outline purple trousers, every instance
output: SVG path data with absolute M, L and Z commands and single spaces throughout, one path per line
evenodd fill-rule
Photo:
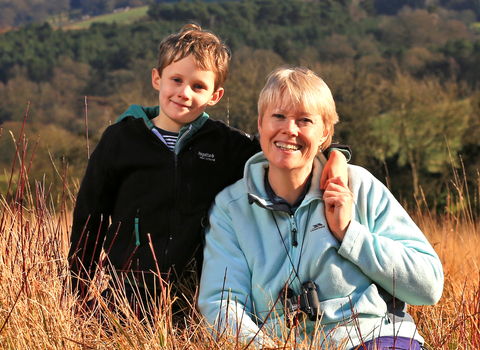
M 409 338 L 403 337 L 399 337 L 388 336 L 384 337 L 380 337 L 373 340 L 368 341 L 363 344 L 351 349 L 352 350 L 406 350 L 421 350 L 421 346 L 416 340 Z

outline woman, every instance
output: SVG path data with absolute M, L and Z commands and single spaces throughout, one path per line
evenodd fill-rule
M 396 308 L 404 302 L 414 305 L 434 304 L 441 298 L 444 277 L 440 260 L 429 242 L 389 191 L 367 171 L 359 167 L 349 166 L 349 186 L 340 177 L 329 180 L 324 194 L 318 186 L 323 167 L 316 154 L 330 144 L 334 125 L 338 120 L 334 101 L 328 86 L 310 70 L 299 68 L 281 68 L 272 73 L 260 94 L 258 127 L 262 151 L 247 162 L 243 179 L 227 188 L 218 195 L 210 215 L 210 226 L 207 230 L 203 269 L 198 306 L 206 319 L 220 330 L 229 329 L 238 334 L 240 341 L 274 347 L 273 338 L 284 341 L 289 333 L 309 337 L 316 347 L 348 349 L 364 345 L 371 348 L 386 348 L 393 342 L 396 349 L 419 349 L 423 340 L 411 318 L 397 309 L 395 320 L 389 305 L 396 301 Z

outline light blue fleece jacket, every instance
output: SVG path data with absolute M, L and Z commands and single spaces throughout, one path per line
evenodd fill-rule
M 335 349 L 350 348 L 365 341 L 382 336 L 401 336 L 423 341 L 413 322 L 391 322 L 387 316 L 386 302 L 379 292 L 378 285 L 397 298 L 413 305 L 430 305 L 436 303 L 442 295 L 444 276 L 440 260 L 427 239 L 386 187 L 362 167 L 348 165 L 349 186 L 354 195 L 352 220 L 341 244 L 329 231 L 324 212 L 324 204 L 319 186 L 323 167 L 317 158 L 314 162 L 312 185 L 302 203 L 293 216 L 281 211 L 275 211 L 268 208 L 271 204 L 265 191 L 264 176 L 268 162 L 261 152 L 247 161 L 243 178 L 218 194 L 210 214 L 210 226 L 207 230 L 199 298 L 199 306 L 202 313 L 216 329 L 234 331 L 239 330 L 239 340 L 249 343 L 253 338 L 255 344 L 270 344 L 273 332 L 283 340 L 286 335 L 284 314 L 278 296 L 287 281 L 296 294 L 300 293 L 301 283 L 311 279 L 316 282 L 321 312 L 321 321 L 316 323 L 307 319 L 301 326 L 301 333 L 310 336 L 316 325 L 314 346 L 321 348 L 332 345 Z M 293 244 L 295 234 L 298 245 Z

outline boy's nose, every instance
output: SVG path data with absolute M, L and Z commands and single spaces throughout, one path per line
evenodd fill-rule
M 178 92 L 178 96 L 185 99 L 190 99 L 192 90 L 190 88 L 188 85 L 184 85 Z

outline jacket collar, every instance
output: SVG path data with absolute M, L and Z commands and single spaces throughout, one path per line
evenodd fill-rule
M 154 126 L 151 120 L 159 115 L 159 106 L 151 107 L 145 107 L 138 105 L 133 104 L 129 107 L 127 111 L 122 114 L 117 120 L 117 123 L 125 119 L 125 118 L 132 117 L 136 119 L 143 119 L 149 128 L 153 130 Z M 185 126 L 180 130 L 175 150 L 178 153 L 185 142 L 187 140 L 197 133 L 203 126 L 209 118 L 209 116 L 205 111 L 200 116 L 191 123 Z
M 255 203 L 261 207 L 271 210 L 279 210 L 279 208 L 270 201 L 265 187 L 264 180 L 266 168 L 268 168 L 269 164 L 263 152 L 259 152 L 248 160 L 245 166 L 244 177 L 245 190 L 248 196 L 249 204 Z M 320 190 L 320 182 L 323 166 L 318 158 L 314 157 L 314 162 L 311 186 L 306 195 L 300 207 L 306 205 L 311 201 L 317 199 L 323 200 L 323 191 Z
M 132 104 L 116 121 L 117 123 L 126 118 L 131 116 L 137 119 L 143 119 L 146 123 L 149 128 L 153 129 L 154 126 L 151 120 L 159 115 L 159 106 L 151 107 L 145 107 L 138 105 Z M 190 125 L 192 125 L 193 130 L 196 131 L 202 127 L 204 123 L 208 120 L 209 116 L 205 111 L 199 117 L 190 124 L 182 128 L 180 132 L 179 136 L 183 134 L 186 130 L 190 129 Z
M 133 104 L 129 107 L 127 111 L 122 114 L 116 121 L 117 123 L 130 116 L 136 119 L 143 119 L 149 128 L 153 129 L 154 126 L 150 119 L 152 119 L 159 115 L 159 106 L 151 107 L 145 107 L 138 105 Z

